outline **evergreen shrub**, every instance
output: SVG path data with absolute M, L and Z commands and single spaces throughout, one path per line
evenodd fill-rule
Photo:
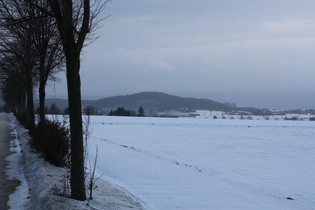
M 32 136 L 31 144 L 38 152 L 42 153 L 45 159 L 50 163 L 56 166 L 60 167 L 64 167 L 69 165 L 70 153 L 70 132 L 68 128 L 64 125 L 59 122 L 46 120 L 45 123 L 40 122 L 36 127 L 34 132 Z

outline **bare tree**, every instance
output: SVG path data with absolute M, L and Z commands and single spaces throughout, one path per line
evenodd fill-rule
M 97 109 L 93 106 L 86 106 L 85 108 L 84 106 L 83 112 L 84 114 L 89 116 L 92 115 L 96 115 L 97 113 Z
M 32 8 L 26 4 L 22 2 L 18 3 L 14 1 L 2 0 L 4 1 L 0 1 L 0 13 L 1 39 L 0 41 L 1 45 L 1 49 L 6 55 L 7 60 L 14 58 L 16 63 L 17 61 L 19 65 L 18 68 L 22 69 L 24 76 L 24 80 L 26 96 L 26 105 L 27 109 L 26 114 L 26 125 L 31 132 L 35 126 L 34 112 L 33 91 L 33 70 L 36 63 L 36 52 L 34 48 L 33 41 L 33 36 L 34 31 L 30 30 L 33 24 L 32 19 L 25 17 L 30 17 L 32 12 Z M 17 21 L 22 20 L 24 21 Z
M 5 103 L 8 108 L 15 113 L 23 107 L 25 107 L 26 97 L 25 87 L 24 80 L 24 76 L 20 69 L 20 68 L 17 67 L 17 63 L 15 58 L 13 57 L 6 57 L 7 55 L 5 52 L 1 51 L 0 64 L 1 68 L 0 69 L 0 88 L 1 96 Z
M 89 200 L 92 200 L 93 198 L 93 191 L 96 187 L 96 182 L 100 179 L 102 175 L 98 177 L 95 177 L 95 173 L 97 161 L 98 155 L 98 146 L 96 146 L 96 153 L 93 165 L 93 168 L 90 161 L 89 164 L 89 175 L 88 182 L 89 196 Z
M 24 38 L 24 42 L 20 43 L 21 46 L 28 45 L 26 49 L 30 50 L 31 48 L 33 53 L 28 57 L 32 60 L 32 64 L 26 72 L 32 72 L 33 81 L 32 85 L 33 87 L 38 84 L 39 90 L 39 97 L 40 105 L 39 107 L 40 121 L 44 123 L 45 121 L 45 88 L 48 79 L 56 80 L 55 74 L 60 71 L 61 71 L 64 64 L 64 57 L 61 40 L 54 18 L 45 13 L 45 11 L 39 8 L 48 9 L 48 3 L 44 0 L 35 0 L 39 7 L 34 7 L 26 2 L 21 0 L 19 1 L 5 0 L 0 2 L 1 22 L 2 29 L 6 29 L 8 36 L 2 36 L 2 42 L 6 47 L 12 48 L 11 46 L 17 42 L 16 38 L 7 39 L 13 35 L 21 37 L 29 37 L 28 41 Z M 24 56 L 19 58 L 18 61 L 25 60 L 26 56 L 24 51 L 11 51 L 12 54 L 23 54 Z M 28 101 L 31 101 L 30 88 L 29 93 Z M 29 109 L 27 113 L 32 113 Z M 30 82 L 30 77 L 29 80 L 24 80 Z
M 91 4 L 90 0 L 47 0 L 50 7 L 47 9 L 42 7 L 37 0 L 24 0 L 34 7 L 39 9 L 48 15 L 51 15 L 55 20 L 61 39 L 66 62 L 66 69 L 68 94 L 71 140 L 71 197 L 78 200 L 86 200 L 84 176 L 84 157 L 83 134 L 82 121 L 81 98 L 80 63 L 80 56 L 88 34 L 92 32 L 97 26 L 98 21 L 96 19 L 97 15 L 102 11 L 108 1 L 94 0 Z
M 9 36 L 2 36 L 2 46 L 4 50 L 13 54 L 19 62 L 25 73 L 25 89 L 28 109 L 27 114 L 28 128 L 33 129 L 35 125 L 34 120 L 33 87 L 34 69 L 37 65 L 43 70 L 47 60 L 44 55 L 47 53 L 47 39 L 41 39 L 48 34 L 47 30 L 56 27 L 62 44 L 62 48 L 65 58 L 67 80 L 71 139 L 71 194 L 72 198 L 80 200 L 86 200 L 84 176 L 84 153 L 81 102 L 80 59 L 82 49 L 86 43 L 87 35 L 92 33 L 97 27 L 99 22 L 96 18 L 100 12 L 104 9 L 106 4 L 110 0 L 9 0 L 2 0 L 0 3 L 0 17 L 2 34 L 8 32 Z M 33 26 L 37 25 L 39 21 L 43 21 L 45 19 L 49 19 L 47 28 L 42 28 L 35 30 Z M 47 74 L 41 70 L 39 74 L 43 83 L 47 81 Z M 49 66 L 55 66 L 56 62 L 56 57 L 49 57 L 51 62 Z M 19 43 L 16 45 L 6 45 L 9 43 Z M 38 60 L 37 58 L 36 52 L 40 55 Z M 37 48 L 35 43 L 38 43 Z M 40 91 L 42 94 L 42 87 Z
M 54 18 L 46 14 L 44 11 L 37 7 L 34 7 L 34 16 L 35 26 L 34 30 L 35 32 L 34 41 L 36 49 L 38 52 L 38 63 L 37 67 L 39 86 L 39 110 L 40 122 L 45 123 L 45 98 L 46 96 L 45 89 L 48 79 L 56 81 L 57 79 L 55 76 L 55 74 L 63 70 L 64 62 L 64 57 L 61 40 L 58 31 Z M 48 9 L 48 5 L 46 1 L 39 1 L 38 3 L 41 8 Z

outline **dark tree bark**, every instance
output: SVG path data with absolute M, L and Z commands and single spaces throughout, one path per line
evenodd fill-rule
M 26 114 L 27 126 L 26 126 L 29 130 L 31 134 L 35 128 L 35 123 L 34 110 L 33 91 L 33 77 L 31 67 L 28 67 L 26 70 L 26 91 L 27 101 L 26 110 L 27 110 Z
M 98 21 L 94 22 L 94 19 L 105 6 L 105 5 L 108 0 L 95 0 L 93 5 L 96 9 L 91 12 L 90 0 L 47 0 L 50 7 L 48 9 L 41 7 L 37 0 L 24 0 L 35 8 L 39 9 L 47 15 L 54 17 L 61 39 L 66 62 L 66 69 L 68 93 L 71 140 L 71 197 L 78 200 L 86 200 L 84 168 L 84 151 L 83 140 L 81 96 L 80 65 L 80 54 L 86 40 L 87 35 L 97 25 Z
M 74 18 L 73 10 L 75 9 L 72 0 L 65 0 L 61 1 L 57 0 L 50 0 L 49 2 L 51 6 L 53 14 L 56 20 L 62 41 L 66 60 L 66 64 L 67 80 L 70 122 L 71 140 L 71 197 L 78 200 L 86 200 L 84 169 L 84 157 L 83 136 L 81 102 L 81 84 L 79 70 L 80 72 L 80 54 L 86 37 L 89 31 L 90 23 L 90 0 L 84 0 L 83 5 L 83 11 L 81 25 L 78 31 L 75 30 L 78 23 L 74 21 L 73 16 Z
M 84 167 L 84 159 L 83 136 L 82 120 L 81 103 L 81 85 L 79 72 L 80 64 L 79 59 L 71 58 L 67 59 L 67 79 L 68 93 L 70 122 L 71 136 L 71 194 L 73 198 L 80 200 L 85 200 L 86 198 L 85 190 Z M 68 68 L 73 70 L 75 71 L 69 71 Z
M 8 109 L 16 114 L 18 110 L 25 106 L 26 98 L 25 84 L 24 82 L 25 78 L 21 71 L 20 72 L 20 68 L 17 68 L 16 63 L 17 65 L 16 59 L 12 57 L 6 57 L 5 53 L 1 51 L 0 53 L 2 54 L 0 61 L 0 88 L 1 96 L 6 105 L 5 105 Z
M 33 82 L 33 69 L 35 65 L 35 59 L 31 57 L 35 55 L 33 48 L 34 50 L 33 44 L 31 40 L 32 36 L 33 36 L 32 31 L 28 30 L 26 32 L 26 38 L 24 48 L 24 56 L 26 79 L 26 86 L 27 106 L 27 114 L 26 112 L 27 127 L 29 130 L 31 134 L 35 128 L 35 120 L 33 92 L 33 87 L 34 89 Z

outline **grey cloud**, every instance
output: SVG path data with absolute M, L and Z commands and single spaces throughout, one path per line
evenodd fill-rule
M 315 89 L 315 84 L 312 80 L 315 75 L 314 49 L 315 45 L 315 17 L 314 13 L 315 1 L 307 0 L 303 1 L 293 0 L 210 0 L 186 1 L 174 0 L 170 1 L 120 0 L 114 0 L 108 7 L 105 12 L 112 15 L 104 21 L 101 29 L 102 37 L 85 49 L 82 66 L 82 92 L 86 95 L 111 95 L 117 93 L 123 94 L 149 90 L 164 91 L 170 93 L 195 94 L 206 97 L 210 92 L 221 94 L 223 99 L 227 93 L 266 92 L 281 92 L 286 95 L 291 91 L 309 92 Z

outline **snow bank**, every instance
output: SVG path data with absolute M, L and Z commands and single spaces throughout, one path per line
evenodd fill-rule
M 18 137 L 16 132 L 14 129 L 15 126 L 12 122 L 9 127 L 14 130 L 10 133 L 12 137 L 15 137 L 10 142 L 10 151 L 13 153 L 5 159 L 8 163 L 8 164 L 6 172 L 8 179 L 13 180 L 19 180 L 21 184 L 17 187 L 15 192 L 9 196 L 8 206 L 12 209 L 22 209 L 26 206 L 28 205 L 28 200 L 29 194 L 28 189 L 28 184 L 25 178 L 23 171 L 23 151 L 21 146 L 18 140 Z
M 55 167 L 51 165 L 41 158 L 40 154 L 36 154 L 28 144 L 28 139 L 30 138 L 26 130 L 21 127 L 12 114 L 11 117 L 11 125 L 17 138 L 12 142 L 17 153 L 9 157 L 10 161 L 10 174 L 22 174 L 18 177 L 24 177 L 21 168 L 24 168 L 24 174 L 26 179 L 20 178 L 19 179 L 22 183 L 15 193 L 10 196 L 10 205 L 12 209 L 29 209 L 33 210 L 52 209 L 81 209 L 85 210 L 94 209 L 138 209 L 145 209 L 145 206 L 138 199 L 119 187 L 106 181 L 100 180 L 96 183 L 97 187 L 93 193 L 94 199 L 90 201 L 79 201 L 59 196 L 57 195 L 63 192 L 65 177 L 67 174 L 67 170 L 63 168 Z

